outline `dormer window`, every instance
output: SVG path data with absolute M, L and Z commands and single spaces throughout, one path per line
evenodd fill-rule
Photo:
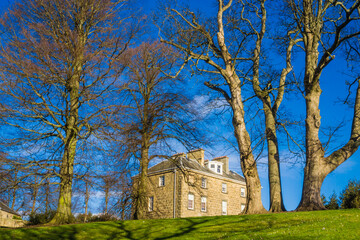
M 209 165 L 210 165 L 210 170 L 218 174 L 222 174 L 223 163 L 221 162 L 216 161 L 212 161 Z

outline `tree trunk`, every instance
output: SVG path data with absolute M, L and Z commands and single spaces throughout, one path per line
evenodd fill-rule
M 84 222 L 88 221 L 87 220 L 88 214 L 88 204 L 90 196 L 89 192 L 89 188 L 88 184 L 89 185 L 88 181 L 85 181 L 85 206 L 84 218 Z
M 58 204 L 57 211 L 53 219 L 48 223 L 51 225 L 56 225 L 70 223 L 72 222 L 71 206 L 72 192 L 73 168 L 77 141 L 75 137 L 66 141 L 69 143 L 65 147 L 65 151 L 62 162 L 61 166 L 60 175 L 60 188 Z
M 14 180 L 13 180 L 15 183 L 12 190 L 12 197 L 11 208 L 13 211 L 15 206 L 17 195 L 16 196 L 17 192 L 16 194 L 17 190 L 16 192 L 17 189 L 17 176 L 18 172 L 16 171 L 15 170 L 14 176 Z
M 104 214 L 107 215 L 108 213 L 108 206 L 109 198 L 109 194 L 110 188 L 109 190 L 110 186 L 108 185 L 106 185 L 105 188 L 105 203 Z
M 285 211 L 285 206 L 284 208 L 283 201 L 281 183 L 280 168 L 280 164 L 278 144 L 276 132 L 276 127 L 275 114 L 273 114 L 272 110 L 269 104 L 264 103 L 263 106 L 265 114 L 266 137 L 267 141 L 268 153 L 268 174 L 269 180 L 270 202 L 270 207 L 269 212 L 276 212 Z
M 37 180 L 37 176 L 35 176 L 34 183 L 35 184 L 33 188 L 33 195 L 32 193 L 33 201 L 32 206 L 31 213 L 34 213 L 35 211 L 36 206 L 36 202 L 38 191 Z
M 257 165 L 252 153 L 251 140 L 245 125 L 243 105 L 241 95 L 241 89 L 239 84 L 240 80 L 237 81 L 234 76 L 231 79 L 234 84 L 231 87 L 231 103 L 233 111 L 233 119 L 234 133 L 237 140 L 240 153 L 240 158 L 242 170 L 246 181 L 247 191 L 247 202 L 245 210 L 245 213 L 250 214 L 263 213 L 267 212 L 263 206 L 261 198 L 261 185 L 257 169 Z
M 50 188 L 49 181 L 47 177 L 45 185 L 45 212 L 46 214 L 49 210 L 49 202 Z
M 148 161 L 149 151 L 147 148 L 143 148 L 141 151 L 140 171 L 138 180 L 137 191 L 135 198 L 135 206 L 134 219 L 142 219 L 145 217 L 147 201 L 147 189 L 148 179 L 147 175 L 148 169 L 149 159 Z
M 327 174 L 318 162 L 320 161 L 314 161 L 307 163 L 305 168 L 304 175 L 304 181 L 303 185 L 302 198 L 300 203 L 296 211 L 305 211 L 320 210 L 324 210 L 325 208 L 322 202 L 320 192 L 322 184 Z
M 323 162 L 325 152 L 318 136 L 320 125 L 320 113 L 319 104 L 321 91 L 318 79 L 312 79 L 306 82 L 308 91 L 306 97 L 305 96 L 307 113 L 306 120 L 306 165 L 304 171 L 304 179 L 302 197 L 299 207 L 297 209 L 298 211 L 313 210 L 318 210 L 325 209 L 321 199 L 320 192 L 322 183 L 326 176 L 325 169 Z

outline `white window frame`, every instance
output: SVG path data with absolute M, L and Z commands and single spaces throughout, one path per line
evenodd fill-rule
M 159 177 L 159 186 L 162 187 L 160 186 L 165 186 L 165 175 L 163 175 Z
M 245 209 L 246 205 L 242 203 L 241 206 L 241 211 L 242 213 Z
M 222 166 L 219 164 L 218 164 L 216 169 L 216 173 L 221 174 L 222 174 Z
M 241 197 L 246 197 L 246 193 L 245 188 L 241 187 Z
M 154 198 L 152 195 L 150 198 L 149 196 L 148 203 L 148 211 L 151 212 L 153 211 L 154 207 Z
M 194 210 L 195 201 L 195 197 L 194 194 L 190 193 L 188 195 L 188 209 L 190 210 Z
M 226 183 L 222 183 L 222 193 L 227 193 L 227 184 Z
M 201 207 L 200 205 L 201 212 L 206 212 L 207 210 L 207 197 L 201 197 Z
M 201 186 L 202 188 L 206 188 L 207 186 L 207 179 L 206 178 L 202 178 L 201 181 Z
M 221 209 L 222 215 L 227 215 L 227 201 L 223 200 L 222 202 Z

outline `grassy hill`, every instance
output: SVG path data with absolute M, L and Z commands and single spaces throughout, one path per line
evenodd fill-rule
M 99 240 L 104 239 L 209 239 L 360 239 L 360 209 L 353 209 L 351 210 L 339 210 L 308 212 L 294 212 L 274 214 L 230 216 L 206 217 L 178 219 L 142 220 L 107 222 L 67 225 L 52 227 L 44 227 L 13 229 L 0 229 L 0 239 L 7 239 L 11 240 L 20 239 L 28 240 L 35 239 L 95 239 Z

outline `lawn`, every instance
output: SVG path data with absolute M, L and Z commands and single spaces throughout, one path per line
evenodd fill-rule
M 0 229 L 0 239 L 7 239 L 11 240 L 20 239 L 30 240 L 35 239 L 75 239 L 80 240 L 95 239 L 99 240 L 104 239 L 210 239 L 323 239 L 360 239 L 360 209 L 353 209 L 349 210 L 337 210 L 306 212 L 292 212 L 275 214 L 253 215 L 229 216 L 207 217 L 176 219 L 146 220 L 139 220 L 106 222 L 66 225 L 54 227 L 45 227 L 10 229 Z

